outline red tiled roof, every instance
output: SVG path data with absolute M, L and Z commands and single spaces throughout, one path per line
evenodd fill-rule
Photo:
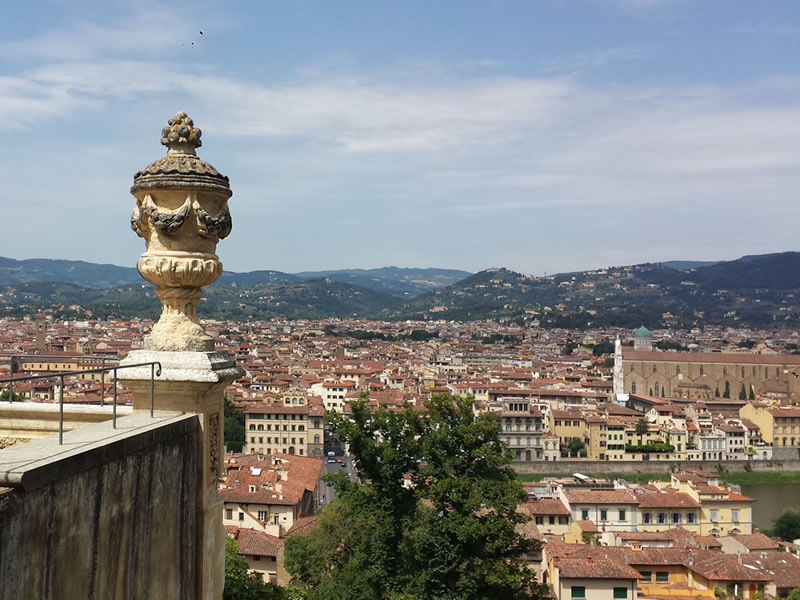
M 637 580 L 641 578 L 640 574 L 635 570 L 628 566 L 615 561 L 605 559 L 585 558 L 561 558 L 556 561 L 561 579 L 622 579 Z
M 524 505 L 524 510 L 531 515 L 559 515 L 566 516 L 570 515 L 570 511 L 564 505 L 561 500 L 545 498 L 529 502 Z
M 283 548 L 283 541 L 279 538 L 256 530 L 240 528 L 236 528 L 232 536 L 236 540 L 240 554 L 245 555 L 268 556 L 277 556 Z
M 564 489 L 564 495 L 571 504 L 637 504 L 636 500 L 630 492 L 626 490 L 590 490 Z

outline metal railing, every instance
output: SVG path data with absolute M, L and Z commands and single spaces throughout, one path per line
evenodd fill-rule
M 101 384 L 100 405 L 104 406 L 105 379 L 106 365 L 106 361 L 113 361 L 120 362 L 119 358 L 101 355 L 76 355 L 54 354 L 11 354 L 0 354 L 4 358 L 9 358 L 9 376 L 13 377 L 15 362 L 23 361 L 27 359 L 44 359 L 48 360 L 55 359 L 60 359 L 64 362 L 78 361 L 85 359 L 92 361 L 100 361 L 102 370 L 101 375 Z M 10 398 L 13 390 L 13 388 L 10 388 Z M 80 372 L 86 372 L 90 370 L 83 370 Z
M 113 371 L 112 427 L 116 430 L 117 394 L 117 371 L 123 369 L 150 366 L 150 417 L 154 417 L 154 379 L 162 374 L 161 362 L 155 361 L 119 366 L 61 372 L 0 379 L 0 384 L 8 383 L 9 397 L 9 402 L 13 402 L 13 383 L 16 382 L 55 379 L 59 379 L 59 445 L 63 444 L 64 389 L 64 381 L 65 377 L 94 373 L 101 373 L 104 381 L 105 372 Z M 101 395 L 101 406 L 105 392 L 104 386 Z

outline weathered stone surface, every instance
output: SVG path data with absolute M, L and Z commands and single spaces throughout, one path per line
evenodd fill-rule
M 120 370 L 120 382 L 134 394 L 134 411 L 167 410 L 198 414 L 201 432 L 198 442 L 197 498 L 196 513 L 198 547 L 202 549 L 195 572 L 198 578 L 197 587 L 201 598 L 217 600 L 221 597 L 224 580 L 224 530 L 222 526 L 222 504 L 219 499 L 217 487 L 223 449 L 223 395 L 225 387 L 244 373 L 226 353 L 216 352 L 139 350 L 131 353 L 119 365 L 159 362 L 162 371 L 151 385 L 151 367 L 133 367 Z
M 0 451 L 0 485 L 14 486 L 0 491 L 0 600 L 26 598 L 57 598 L 61 600 L 167 598 L 190 600 L 200 597 L 196 590 L 197 566 L 201 563 L 197 543 L 198 532 L 195 508 L 198 502 L 197 467 L 198 416 L 159 414 L 154 420 L 144 413 L 119 419 L 116 431 L 110 423 L 94 424 L 66 434 L 64 447 L 51 437 Z
M 228 178 L 197 157 L 195 149 L 200 146 L 201 132 L 187 115 L 181 112 L 176 115 L 162 132 L 161 142 L 168 147 L 167 155 L 135 174 L 131 192 L 137 199 L 131 218 L 131 228 L 146 241 L 146 250 L 137 264 L 140 274 L 158 287 L 157 294 L 162 303 L 162 316 L 145 340 L 145 349 L 166 351 L 213 351 L 213 341 L 204 332 L 197 316 L 197 306 L 202 295 L 201 288 L 215 281 L 222 274 L 222 265 L 215 253 L 218 241 L 230 234 L 232 223 L 227 201 L 231 194 Z

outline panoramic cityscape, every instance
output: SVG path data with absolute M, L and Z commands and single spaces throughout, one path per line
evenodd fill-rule
M 516 0 L 383 4 L 365 2 L 161 3 L 154 0 L 85 5 L 39 0 L 10 7 L 0 26 L 0 119 L 7 200 L 0 232 L 0 599 L 361 600 L 689 600 L 800 600 L 800 257 L 796 237 L 800 177 L 797 43 L 800 12 L 791 0 L 762 4 L 716 0 Z

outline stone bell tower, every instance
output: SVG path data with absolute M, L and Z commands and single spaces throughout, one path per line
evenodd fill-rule
M 155 383 L 154 404 L 155 410 L 197 413 L 203 433 L 197 477 L 198 503 L 194 511 L 199 543 L 194 550 L 197 581 L 197 599 L 220 600 L 223 590 L 225 533 L 222 523 L 222 505 L 217 492 L 223 448 L 223 395 L 225 387 L 243 374 L 227 354 L 214 351 L 214 340 L 203 329 L 198 319 L 197 310 L 203 287 L 215 281 L 222 274 L 222 265 L 215 252 L 218 241 L 230 233 L 232 224 L 227 202 L 232 194 L 227 177 L 197 157 L 196 149 L 201 146 L 201 131 L 186 113 L 178 112 L 161 132 L 161 143 L 167 147 L 167 154 L 136 173 L 131 191 L 136 199 L 130 226 L 144 240 L 146 249 L 137 264 L 140 275 L 158 287 L 156 293 L 162 304 L 162 315 L 144 341 L 144 349 L 132 352 L 120 365 L 159 361 L 163 370 Z M 135 411 L 150 410 L 150 366 L 119 370 L 121 383 L 133 392 Z

